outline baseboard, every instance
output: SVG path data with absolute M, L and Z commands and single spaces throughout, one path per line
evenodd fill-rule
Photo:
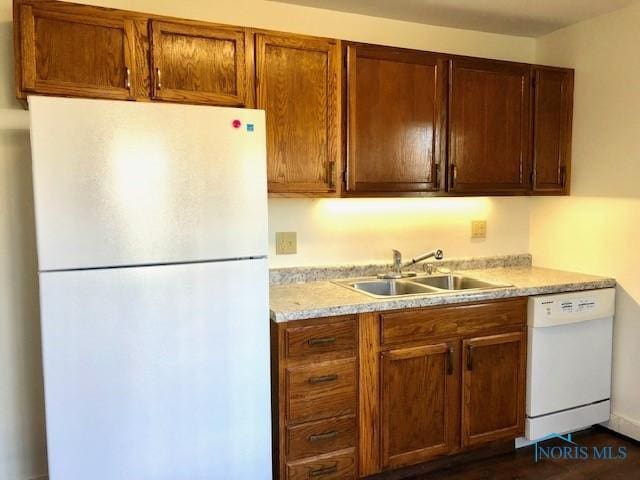
M 640 423 L 612 413 L 609 421 L 602 424 L 603 426 L 620 434 L 626 436 L 640 442 Z

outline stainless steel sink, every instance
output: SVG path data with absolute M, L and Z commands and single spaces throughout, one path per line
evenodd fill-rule
M 497 284 L 465 276 L 449 274 L 451 275 L 434 275 L 413 277 L 405 279 L 376 279 L 372 277 L 342 281 L 335 281 L 334 283 L 367 295 L 378 298 L 398 297 L 412 295 L 440 294 L 448 292 L 454 292 L 508 287 L 512 285 Z
M 497 288 L 503 286 L 473 278 L 459 275 L 444 275 L 440 276 L 417 277 L 410 280 L 413 282 L 445 290 L 459 290 L 480 289 Z
M 424 285 L 402 280 L 384 279 L 386 280 L 357 281 L 357 282 L 342 284 L 358 291 L 363 292 L 373 296 L 381 297 L 398 296 L 424 294 L 437 292 L 437 290 Z

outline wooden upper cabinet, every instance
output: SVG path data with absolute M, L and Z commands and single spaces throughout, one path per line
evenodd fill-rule
M 362 45 L 349 45 L 348 50 L 348 170 L 347 189 L 350 194 L 421 193 L 438 190 L 440 186 L 438 168 L 444 161 L 446 149 L 446 100 L 447 62 L 445 57 L 437 54 L 386 47 Z
M 266 110 L 267 132 L 268 188 L 270 193 L 285 193 L 319 195 L 332 195 L 339 193 L 339 176 L 341 167 L 340 84 L 341 53 L 338 40 L 272 34 L 256 34 L 257 108 Z
M 524 433 L 525 408 L 526 343 L 525 332 L 516 332 L 463 340 L 463 396 L 462 447 L 467 447 L 506 438 L 513 438 Z
M 524 64 L 465 58 L 451 60 L 450 83 L 449 191 L 464 194 L 525 193 L 529 190 L 531 127 L 530 102 L 530 66 Z
M 537 194 L 569 194 L 573 101 L 573 83 L 574 73 L 572 69 L 535 66 L 532 69 L 534 89 L 533 116 L 534 120 L 533 135 L 533 180 L 532 191 Z
M 227 27 L 212 25 L 164 21 L 155 19 L 150 21 L 152 76 L 152 97 L 156 99 L 179 102 L 241 107 L 252 106 L 253 50 L 253 42 L 251 36 L 246 29 L 239 27 Z
M 16 55 L 19 60 L 18 97 L 23 98 L 29 93 L 84 97 L 93 97 L 113 99 L 130 99 L 136 96 L 135 90 L 139 73 L 137 66 L 134 19 L 127 18 L 121 12 L 80 5 L 50 2 L 16 2 L 14 6 L 19 26 L 20 35 L 16 45 Z
M 383 469 L 419 463 L 433 457 L 451 452 L 457 447 L 458 437 L 456 432 L 459 427 L 459 381 L 460 375 L 456 360 L 459 342 L 448 342 L 440 344 L 393 350 L 381 353 L 381 414 L 382 452 L 381 465 Z

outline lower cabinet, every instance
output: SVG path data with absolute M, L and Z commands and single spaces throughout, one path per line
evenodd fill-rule
M 343 316 L 322 319 L 306 320 L 272 325 L 272 374 L 273 440 L 274 478 L 285 480 L 311 479 L 326 480 L 343 480 L 357 478 L 358 398 L 358 320 L 356 316 Z
M 382 353 L 381 370 L 381 399 L 382 467 L 386 468 L 411 463 L 418 463 L 451 452 L 456 448 L 457 428 L 459 417 L 459 384 L 454 357 L 458 353 L 457 342 L 447 342 L 425 346 L 393 350 Z
M 524 434 L 526 355 L 526 298 L 512 299 L 337 317 L 272 324 L 274 435 L 274 477 L 284 479 L 354 479 L 421 463 L 498 442 L 508 441 Z
M 463 401 L 462 442 L 463 446 L 472 446 L 496 440 L 515 437 L 524 430 L 525 412 L 523 407 L 525 399 L 526 353 L 526 341 L 524 332 L 509 333 L 473 338 L 463 341 Z

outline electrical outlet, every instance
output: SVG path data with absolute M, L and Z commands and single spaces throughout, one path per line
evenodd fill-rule
M 276 232 L 276 255 L 280 255 L 297 254 L 297 232 Z
M 487 234 L 487 224 L 486 220 L 477 220 L 471 222 L 471 239 L 485 239 Z

